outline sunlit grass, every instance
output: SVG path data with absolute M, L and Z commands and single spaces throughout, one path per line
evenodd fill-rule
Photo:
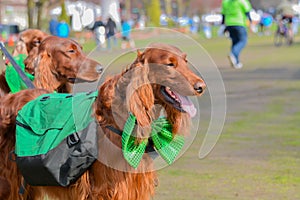
M 236 199 L 247 200 L 300 199 L 299 189 L 300 185 L 300 111 L 299 96 L 300 80 L 296 77 L 289 79 L 266 79 L 262 77 L 257 81 L 254 75 L 250 73 L 256 70 L 264 70 L 263 76 L 269 73 L 278 73 L 273 69 L 294 70 L 299 68 L 299 55 L 300 49 L 299 36 L 293 46 L 274 47 L 272 37 L 261 37 L 250 34 L 248 44 L 241 56 L 245 66 L 242 70 L 238 71 L 231 70 L 228 66 L 227 54 L 230 48 L 230 41 L 225 38 L 215 38 L 208 40 L 199 35 L 192 36 L 197 42 L 203 46 L 225 75 L 226 83 L 230 82 L 232 85 L 241 87 L 241 90 L 247 93 L 247 86 L 255 85 L 259 91 L 273 90 L 266 98 L 264 104 L 255 109 L 241 109 L 232 114 L 228 114 L 227 119 L 234 116 L 235 120 L 226 123 L 219 141 L 211 154 L 203 160 L 198 159 L 199 150 L 203 140 L 203 135 L 197 135 L 193 143 L 186 153 L 172 165 L 158 171 L 160 183 L 157 189 L 157 195 L 152 199 L 157 200 L 231 200 Z M 124 51 L 118 46 L 112 52 L 102 51 L 89 54 L 106 66 L 110 66 L 111 73 L 119 72 L 136 58 L 136 51 L 123 55 Z M 95 49 L 95 40 L 88 40 L 83 43 L 83 50 L 88 54 Z M 136 40 L 137 46 L 147 45 L 150 39 Z M 195 46 L 188 46 L 194 55 L 198 54 Z M 227 88 L 231 95 L 236 95 L 236 91 L 231 91 L 230 84 Z M 162 42 L 172 42 L 172 38 L 168 38 Z M 205 121 L 202 125 L 207 126 L 209 122 Z M 257 95 L 258 104 L 261 97 Z M 245 103 L 242 108 L 250 106 Z M 244 79 L 238 79 L 242 74 Z M 182 48 L 188 45 L 183 43 Z

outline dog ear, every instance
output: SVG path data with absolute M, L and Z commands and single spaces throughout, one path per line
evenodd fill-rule
M 143 56 L 143 52 L 142 52 L 139 50 L 137 50 L 137 58 L 139 59 Z
M 39 53 L 39 54 L 36 61 L 35 71 L 35 75 L 34 84 L 37 88 L 41 88 L 46 89 L 50 91 L 52 91 L 58 87 L 59 85 L 59 83 L 55 77 L 55 73 L 54 75 L 51 70 L 52 65 L 52 61 L 48 54 L 46 50 L 42 51 L 44 52 Z
M 143 65 L 145 60 L 145 56 L 144 52 L 139 51 L 141 50 L 137 50 L 137 57 L 134 63 L 143 63 Z
M 148 81 L 149 66 L 138 63 L 134 69 L 132 69 L 131 80 L 127 88 L 126 94 L 126 98 L 127 106 L 130 112 L 136 117 L 138 126 L 141 130 L 138 130 L 137 137 L 148 137 L 150 133 L 149 129 L 153 118 L 153 113 L 152 109 L 154 105 L 154 96 L 152 88 L 149 79 Z
M 15 47 L 15 48 L 12 53 L 12 56 L 16 56 L 20 54 L 23 54 L 28 55 L 27 48 L 26 49 L 26 44 L 22 41 L 18 41 Z
M 29 73 L 34 75 L 34 71 L 37 64 L 38 52 L 38 48 L 36 47 L 34 48 L 30 51 L 28 55 L 24 61 L 25 66 L 25 70 Z

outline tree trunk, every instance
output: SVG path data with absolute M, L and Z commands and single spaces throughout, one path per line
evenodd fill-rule
M 148 0 L 142 0 L 144 11 L 146 13 L 144 13 L 147 17 L 148 15 L 148 9 L 149 5 Z
M 190 11 L 189 7 L 191 3 L 191 0 L 185 0 L 184 7 L 184 13 L 182 14 L 190 15 L 188 14 L 193 14 L 188 12 Z
M 165 0 L 166 14 L 170 16 L 172 15 L 172 0 Z
M 33 17 L 34 9 L 35 5 L 34 0 L 27 0 L 27 5 L 28 21 L 28 28 L 34 28 L 33 25 L 34 27 L 33 22 Z
M 125 0 L 125 4 L 126 14 L 127 19 L 130 19 L 131 17 L 131 0 Z
M 37 28 L 40 29 L 41 29 L 41 20 L 43 8 L 44 4 L 46 0 L 39 0 L 37 3 L 37 10 L 38 8 L 37 15 Z
M 182 17 L 183 15 L 183 6 L 184 8 L 183 1 L 181 0 L 177 0 L 177 7 L 178 13 L 178 17 Z

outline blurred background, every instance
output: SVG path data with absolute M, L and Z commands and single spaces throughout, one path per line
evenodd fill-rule
M 49 24 L 51 20 L 63 21 L 69 24 L 70 30 L 70 34 L 76 36 L 85 32 L 84 37 L 91 37 L 90 33 L 96 20 L 100 17 L 102 21 L 106 22 L 107 18 L 110 17 L 115 21 L 119 30 L 121 30 L 121 20 L 124 19 L 128 20 L 132 28 L 143 28 L 147 26 L 155 27 L 159 26 L 177 29 L 182 32 L 196 34 L 203 33 L 206 38 L 212 38 L 214 34 L 221 35 L 218 31 L 222 19 L 220 14 L 221 0 L 212 0 L 208 1 L 202 0 L 143 0 L 139 1 L 135 0 L 89 0 L 83 1 L 61 0 L 22 0 L 18 1 L 10 0 L 0 0 L 0 37 L 1 41 L 15 40 L 18 32 L 28 28 L 37 28 L 49 32 Z M 282 1 L 278 0 L 251 0 L 253 7 L 251 14 L 253 20 L 257 26 L 251 27 L 251 31 L 258 34 L 271 34 L 276 18 L 276 6 Z M 300 1 L 293 0 L 295 15 L 293 24 L 295 35 L 298 31 L 300 8 Z M 264 17 L 268 17 L 266 26 L 264 28 L 260 23 Z
M 300 200 L 300 174 L 300 106 L 299 102 L 300 74 L 299 60 L 300 44 L 299 27 L 300 1 L 292 0 L 294 14 L 292 26 L 295 37 L 294 45 L 275 45 L 276 32 L 279 26 L 276 7 L 284 0 L 250 0 L 253 7 L 251 12 L 252 24 L 248 26 L 249 34 L 249 42 L 241 56 L 245 66 L 241 70 L 231 69 L 226 55 L 230 48 L 230 41 L 222 29 L 220 12 L 221 0 L 88 0 L 84 1 L 50 0 L 0 0 L 0 41 L 6 41 L 11 51 L 19 32 L 28 28 L 37 28 L 50 33 L 50 23 L 55 22 L 63 22 L 68 24 L 70 31 L 68 36 L 81 43 L 85 52 L 89 52 L 89 56 L 98 60 L 106 69 L 102 77 L 118 72 L 136 58 L 136 51 L 129 51 L 125 54 L 120 42 L 109 50 L 104 46 L 97 51 L 92 51 L 96 45 L 96 32 L 94 28 L 95 22 L 100 20 L 105 24 L 110 16 L 115 21 L 117 28 L 117 36 L 122 31 L 121 20 L 127 20 L 133 30 L 131 36 L 135 43 L 135 47 L 146 47 L 149 43 L 157 41 L 174 44 L 187 53 L 190 64 L 200 68 L 202 73 L 218 67 L 225 85 L 227 106 L 226 121 L 220 138 L 216 146 L 206 159 L 198 159 L 199 149 L 203 143 L 206 131 L 211 119 L 210 113 L 210 87 L 201 98 L 201 129 L 191 131 L 195 139 L 186 152 L 172 165 L 159 171 L 159 186 L 153 200 L 193 200 L 197 199 L 212 200 Z M 214 81 L 216 76 L 208 76 L 203 79 Z M 0 59 L 0 70 L 4 64 Z M 129 48 L 133 49 L 134 45 L 129 44 Z M 163 27 L 153 29 L 146 27 Z

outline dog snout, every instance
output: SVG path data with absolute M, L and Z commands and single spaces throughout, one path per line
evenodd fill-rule
M 203 93 L 206 87 L 206 84 L 202 82 L 196 82 L 194 85 L 194 87 L 195 91 L 199 94 Z
M 99 75 L 100 74 L 103 72 L 103 68 L 102 65 L 97 65 L 96 67 L 96 71 Z

